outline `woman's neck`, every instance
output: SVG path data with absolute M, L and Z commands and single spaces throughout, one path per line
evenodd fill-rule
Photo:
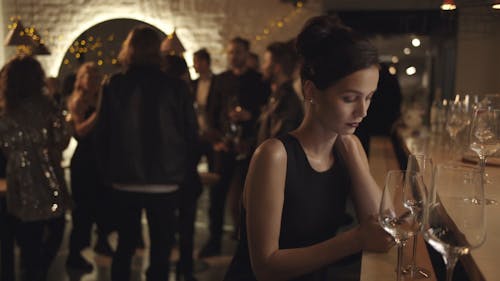
M 320 169 L 329 168 L 334 162 L 332 151 L 334 145 L 338 134 L 330 132 L 328 132 L 317 123 L 313 122 L 306 114 L 306 118 L 299 128 L 292 133 L 300 142 L 306 154 L 311 165 L 318 167 Z

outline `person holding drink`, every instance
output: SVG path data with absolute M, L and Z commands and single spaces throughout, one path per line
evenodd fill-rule
M 207 99 L 208 120 L 212 130 L 211 135 L 215 135 L 218 140 L 213 143 L 214 153 L 214 172 L 220 174 L 220 180 L 210 188 L 209 227 L 210 235 L 207 241 L 200 251 L 199 256 L 203 258 L 221 254 L 221 248 L 226 198 L 230 201 L 233 218 L 238 218 L 239 203 L 244 179 L 256 137 L 255 125 L 260 114 L 260 108 L 265 102 L 269 94 L 269 89 L 258 72 L 248 68 L 246 63 L 250 48 L 249 42 L 243 38 L 235 37 L 228 43 L 227 56 L 229 66 L 228 70 L 214 77 L 213 82 L 213 93 Z M 236 234 L 238 231 L 238 219 L 234 219 Z
M 301 76 L 306 107 L 304 119 L 298 129 L 280 137 L 267 140 L 258 147 L 252 158 L 246 180 L 243 195 L 242 226 L 239 246 L 224 280 L 334 280 L 336 276 L 330 276 L 329 267 L 346 257 L 361 251 L 386 252 L 393 244 L 391 237 L 383 231 L 376 220 L 381 192 L 370 172 L 367 158 L 359 140 L 353 134 L 366 114 L 379 77 L 378 57 L 376 49 L 366 39 L 329 16 L 319 16 L 309 20 L 297 38 L 297 49 L 303 60 Z M 350 230 L 339 232 L 348 196 L 352 199 L 360 224 Z

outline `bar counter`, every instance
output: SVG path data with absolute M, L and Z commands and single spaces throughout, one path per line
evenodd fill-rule
M 375 179 L 382 189 L 387 171 L 391 169 L 400 169 L 398 159 L 403 160 L 410 153 L 427 153 L 432 157 L 435 165 L 448 161 L 463 161 L 464 163 L 475 164 L 474 158 L 470 156 L 463 157 L 460 151 L 450 151 L 450 140 L 445 136 L 430 135 L 424 138 L 404 130 L 399 130 L 394 138 L 397 145 L 395 154 L 390 138 L 372 137 L 370 163 Z M 500 204 L 486 206 L 487 235 L 486 240 L 482 246 L 472 250 L 470 255 L 462 256 L 460 261 L 467 274 L 468 278 L 460 278 L 460 280 L 482 281 L 496 281 L 500 279 Z M 396 280 L 395 270 L 396 264 L 396 247 L 385 254 L 363 253 L 361 276 L 361 281 Z M 486 165 L 486 171 L 488 182 L 485 188 L 485 197 L 496 200 L 500 202 L 500 166 L 496 160 L 500 160 L 495 157 L 494 165 Z M 428 252 L 421 238 L 419 244 L 417 263 L 431 270 L 432 268 Z M 433 272 L 433 278 L 423 280 L 437 280 Z M 459 275 L 456 270 L 454 275 Z M 466 151 L 464 144 L 462 148 Z

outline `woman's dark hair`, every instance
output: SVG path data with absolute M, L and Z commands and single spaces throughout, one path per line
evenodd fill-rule
M 182 56 L 168 54 L 163 57 L 163 71 L 168 75 L 172 77 L 180 78 L 184 75 L 185 75 L 190 72 L 189 71 L 187 64 L 184 58 L 180 57 Z
M 159 65 L 160 61 L 160 47 L 161 41 L 158 32 L 149 26 L 138 26 L 131 30 L 123 43 L 122 48 L 118 56 L 118 59 L 123 66 L 127 68 L 133 65 Z
M 297 56 L 294 48 L 287 42 L 274 42 L 267 46 L 266 50 L 271 54 L 273 62 L 281 65 L 284 74 L 288 76 L 292 76 L 296 68 L 297 60 Z
M 318 89 L 323 90 L 334 84 L 343 78 L 359 70 L 367 68 L 374 65 L 378 65 L 378 56 L 376 48 L 364 37 L 346 26 L 341 24 L 337 18 L 330 16 L 320 16 L 309 19 L 298 36 L 296 44 L 297 50 L 302 59 L 301 74 L 301 78 L 303 82 L 309 80 L 313 82 Z
M 22 55 L 24 56 L 17 56 L 12 59 L 4 66 L 0 72 L 0 96 L 3 101 L 3 105 L 6 111 L 9 112 L 13 110 L 27 99 L 37 96 L 42 96 L 43 90 L 45 86 L 45 74 L 41 65 L 34 57 Z
M 241 45 L 246 51 L 249 51 L 250 49 L 250 42 L 247 40 L 241 37 L 235 37 L 229 41 L 231 42 L 229 43 L 237 44 Z

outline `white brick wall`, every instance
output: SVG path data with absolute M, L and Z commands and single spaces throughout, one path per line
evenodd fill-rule
M 248 38 L 256 38 L 271 21 L 275 21 L 291 13 L 293 6 L 276 0 L 255 0 L 251 1 L 225 0 L 104 0 L 2 0 L 4 7 L 2 12 L 5 31 L 11 15 L 18 13 L 25 26 L 34 25 L 52 52 L 51 56 L 39 56 L 40 60 L 49 75 L 53 76 L 57 74 L 65 53 L 74 40 L 83 32 L 92 26 L 107 20 L 119 18 L 129 18 L 141 20 L 151 24 L 167 33 L 171 32 L 175 25 L 177 33 L 187 50 L 188 61 L 191 53 L 202 47 L 207 47 L 214 59 L 214 69 L 218 72 L 225 68 L 224 48 L 227 41 L 237 35 Z M 278 40 L 287 40 L 296 35 L 305 21 L 311 16 L 319 14 L 322 8 L 322 0 L 309 0 L 299 14 L 295 16 L 281 28 L 273 28 L 269 37 L 260 41 L 252 41 L 252 49 L 261 55 L 268 43 Z M 5 48 L 6 57 L 10 57 L 15 52 L 11 46 Z
M 5 57 L 4 59 L 5 53 L 5 49 L 4 44 L 0 44 L 0 66 L 3 66 L 5 61 Z M 3 1 L 1 2 L 0 3 L 0 23 L 2 23 L 4 22 L 3 17 L 4 19 L 3 11 L 4 1 Z M 5 38 L 5 28 L 0 28 L 0 37 L 2 40 L 1 42 L 3 42 L 3 38 Z

